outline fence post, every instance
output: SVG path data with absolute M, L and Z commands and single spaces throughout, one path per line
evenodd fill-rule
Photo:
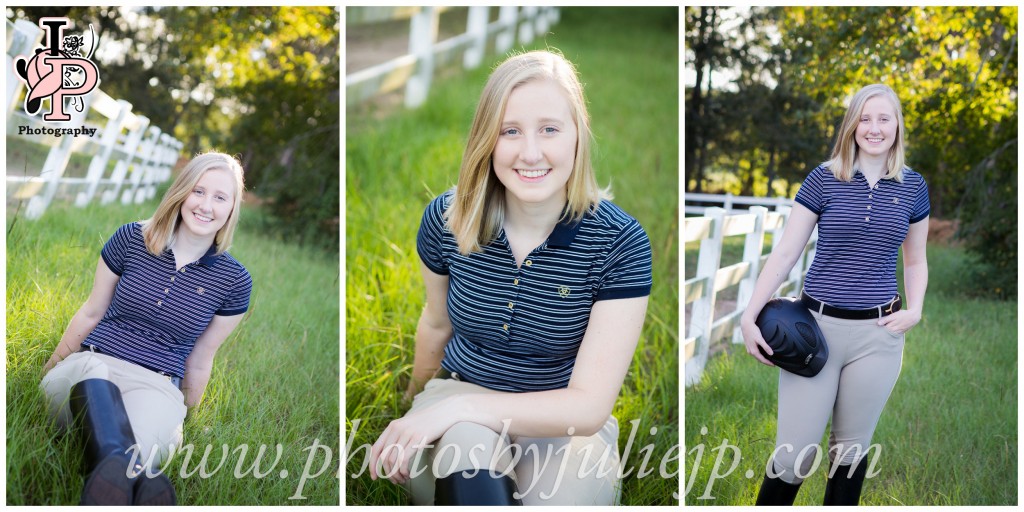
M 91 160 L 86 179 L 87 183 L 87 189 L 77 195 L 75 204 L 79 207 L 85 207 L 94 196 L 107 165 L 114 147 L 121 132 L 124 123 L 132 108 L 132 104 L 124 100 L 116 100 L 120 108 L 116 116 L 110 119 L 105 127 L 99 144 L 101 148 Z
M 714 317 L 715 294 L 715 277 L 720 264 L 723 238 L 723 228 L 726 211 L 721 208 L 714 207 L 706 209 L 706 216 L 712 219 L 711 235 L 700 243 L 696 277 L 705 280 L 700 298 L 693 302 L 691 310 L 690 329 L 696 340 L 694 355 L 686 364 L 685 371 L 686 386 L 691 385 L 699 381 L 709 356 L 710 340 Z
M 7 98 L 7 114 L 10 115 L 21 90 L 24 85 L 21 79 L 16 74 L 14 66 L 14 58 L 18 56 L 30 57 L 34 54 L 34 50 L 40 43 L 42 36 L 42 31 L 39 26 L 23 19 L 17 19 L 13 25 L 13 29 L 9 34 L 12 42 L 7 52 L 6 65 L 7 86 L 6 90 Z
M 429 91 L 434 65 L 434 45 L 437 39 L 438 21 L 438 13 L 435 7 L 425 7 L 411 18 L 411 24 L 409 44 L 409 53 L 416 58 L 416 73 L 410 77 L 406 85 L 405 104 L 407 108 L 414 108 L 422 104 L 426 99 Z
M 542 36 L 547 33 L 549 26 L 549 11 L 556 9 L 553 7 L 544 7 L 539 10 L 534 20 L 536 33 Z
M 499 12 L 499 21 L 501 26 L 504 27 L 497 35 L 495 45 L 495 49 L 498 54 L 502 54 L 508 51 L 513 45 L 515 41 L 515 32 L 518 19 L 517 6 L 501 6 Z
M 521 44 L 528 44 L 532 42 L 535 36 L 534 25 L 534 20 L 536 16 L 538 7 L 534 6 L 524 6 L 521 12 L 521 20 L 522 22 L 519 26 L 519 39 Z
M 101 204 L 106 204 L 116 199 L 127 175 L 129 165 L 134 160 L 141 141 L 148 128 L 150 122 L 148 118 L 144 116 L 137 116 L 138 125 L 129 131 L 125 139 L 123 146 L 123 158 L 119 159 L 111 176 L 111 181 L 113 185 L 112 189 L 105 192 L 101 199 Z
M 144 199 L 140 193 L 139 187 L 142 182 L 143 177 L 148 174 L 154 149 L 158 143 L 160 137 L 161 131 L 157 126 L 150 126 L 147 131 L 147 136 L 142 142 L 137 153 L 138 160 L 136 164 L 127 188 L 122 193 L 122 203 L 126 205 L 132 202 L 140 203 Z
M 467 19 L 467 33 L 471 34 L 473 38 L 473 43 L 466 51 L 464 55 L 464 67 L 467 69 L 473 69 L 477 67 L 482 63 L 485 52 L 487 40 L 487 31 L 489 7 L 483 6 L 470 6 Z
M 753 206 L 748 209 L 755 215 L 755 225 L 753 231 L 745 235 L 743 261 L 750 263 L 748 274 L 739 284 L 736 308 L 736 312 L 742 312 L 748 307 L 757 279 L 760 273 L 760 264 L 764 238 L 765 219 L 768 209 L 762 206 Z M 732 343 L 744 343 L 741 328 L 737 327 L 733 330 Z
M 40 176 L 44 184 L 45 189 L 42 193 L 34 196 L 30 199 L 25 212 L 27 219 L 37 219 L 43 214 L 54 197 L 60 185 L 60 180 L 67 167 L 75 140 L 73 136 L 63 136 L 59 145 L 55 146 L 49 151 Z M 67 122 L 55 123 L 62 127 L 77 127 L 84 126 L 84 122 L 90 107 L 93 94 L 81 97 L 83 103 L 81 112 L 76 108 L 65 108 L 65 112 L 70 112 L 71 119 Z

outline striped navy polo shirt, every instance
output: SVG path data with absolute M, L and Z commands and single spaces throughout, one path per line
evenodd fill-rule
M 638 222 L 610 201 L 602 201 L 597 210 L 575 223 L 557 225 L 545 243 L 533 250 L 518 268 L 503 229 L 494 241 L 468 256 L 459 254 L 455 238 L 445 226 L 443 213 L 451 203 L 452 193 L 448 192 L 432 201 L 424 213 L 417 239 L 417 249 L 426 266 L 436 273 L 449 276 L 447 308 L 454 334 L 445 347 L 442 366 L 467 381 L 495 390 L 518 392 L 547 390 L 567 387 L 594 301 L 649 296 L 652 283 L 650 246 L 647 235 Z
M 837 180 L 829 169 L 819 166 L 813 170 L 800 187 L 795 200 L 818 215 L 818 238 L 816 254 L 806 277 L 804 290 L 811 296 L 830 305 L 847 309 L 865 309 L 889 302 L 897 293 L 896 268 L 898 252 L 908 233 L 909 225 L 921 221 L 930 214 L 930 204 L 926 182 L 920 174 L 905 167 L 902 182 L 891 179 L 881 179 L 871 188 L 862 172 L 856 171 L 850 183 Z
M 244 313 L 248 308 L 252 283 L 248 270 L 226 252 L 216 256 L 214 246 L 200 259 L 177 270 L 173 253 L 168 249 L 158 256 L 151 255 L 145 246 L 140 223 L 135 222 L 120 227 L 103 247 L 100 255 L 110 270 L 119 276 L 112 301 L 103 318 L 82 344 L 95 346 L 104 353 L 147 368 L 183 378 L 185 360 L 191 352 L 198 337 L 204 332 L 214 315 L 229 316 Z

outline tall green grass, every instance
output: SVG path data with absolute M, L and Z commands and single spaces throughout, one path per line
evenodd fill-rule
M 183 505 L 267 505 L 308 504 L 331 505 L 340 503 L 340 484 L 336 474 L 339 462 L 339 276 L 337 255 L 303 249 L 259 233 L 261 211 L 245 207 L 231 253 L 249 269 L 254 282 L 249 311 L 242 323 L 217 353 L 212 378 L 201 405 L 185 421 L 184 442 L 197 450 L 190 462 L 177 457 L 166 467 Z M 77 436 L 60 434 L 45 414 L 44 396 L 37 390 L 42 370 L 71 317 L 87 298 L 101 247 L 119 225 L 150 216 L 156 204 L 134 206 L 110 205 L 79 209 L 55 203 L 40 220 L 30 221 L 17 217 L 7 219 L 7 341 L 6 350 L 7 504 L 12 505 L 77 504 L 83 480 L 82 445 Z M 267 450 L 258 470 L 262 474 L 274 467 L 268 476 L 235 478 L 235 467 L 251 468 L 261 445 Z M 213 447 L 205 468 L 211 470 L 223 461 L 223 467 L 207 479 L 194 474 L 205 447 Z M 305 465 L 310 461 L 307 475 L 316 474 L 327 460 L 326 448 L 310 448 L 314 443 L 332 450 L 328 468 L 298 490 Z M 250 452 L 243 458 L 239 449 L 245 444 Z M 272 465 L 280 445 L 281 460 Z M 221 457 L 226 444 L 229 456 Z
M 1018 444 L 1017 423 L 1017 303 L 962 297 L 961 274 L 968 255 L 961 249 L 931 245 L 929 249 L 930 284 L 922 320 L 906 337 L 902 372 L 872 439 L 883 446 L 879 475 L 866 481 L 861 503 L 868 505 L 1016 505 Z M 753 505 L 775 441 L 777 371 L 759 364 L 738 345 L 711 360 L 701 382 L 686 391 L 686 470 L 689 487 L 685 500 L 690 505 Z M 824 491 L 824 472 L 820 471 L 805 481 L 795 504 L 820 504 Z M 738 448 L 740 453 L 721 448 L 723 442 Z M 727 477 L 715 477 L 726 473 L 735 461 L 737 466 Z
M 563 9 L 561 21 L 534 48 L 555 47 L 576 64 L 586 87 L 597 151 L 594 162 L 600 184 L 612 184 L 616 202 L 639 220 L 650 236 L 654 257 L 654 286 L 640 344 L 614 411 L 621 425 L 620 450 L 625 448 L 632 420 L 639 420 L 638 434 L 625 467 L 633 469 L 623 484 L 623 503 L 640 505 L 677 503 L 678 477 L 660 478 L 657 466 L 678 448 L 678 285 L 677 250 L 678 194 L 678 11 L 674 8 L 650 9 Z M 415 328 L 424 300 L 414 239 L 425 204 L 455 183 L 465 139 L 479 95 L 489 72 L 503 57 L 496 57 L 477 70 L 435 81 L 427 104 L 416 110 L 385 113 L 366 108 L 348 111 L 346 169 L 347 233 L 346 244 L 346 428 L 353 448 L 346 469 L 346 502 L 351 505 L 396 505 L 408 502 L 400 488 L 387 482 L 371 481 L 363 468 L 366 450 L 358 448 L 373 442 L 389 421 L 403 414 L 408 406 L 400 401 L 412 365 Z M 643 460 L 638 448 L 652 444 L 648 468 L 655 474 L 636 478 Z M 678 461 L 666 463 L 669 474 L 678 471 Z

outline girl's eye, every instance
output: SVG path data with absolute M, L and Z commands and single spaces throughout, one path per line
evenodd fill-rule
M 545 127 L 544 129 L 544 133 L 550 134 L 553 133 L 557 133 L 558 131 L 558 129 L 554 127 Z
M 514 128 L 509 128 L 502 132 L 503 135 L 516 135 L 519 133 L 518 129 Z
M 223 202 L 227 200 L 226 196 L 220 195 L 216 196 L 215 195 L 215 199 L 219 201 Z
M 199 195 L 203 195 L 204 192 L 203 191 L 199 189 L 195 189 L 193 192 L 194 194 Z

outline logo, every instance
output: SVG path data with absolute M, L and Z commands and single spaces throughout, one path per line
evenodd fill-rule
M 68 121 L 72 118 L 65 111 L 65 97 L 70 97 L 72 106 L 80 113 L 84 110 L 84 101 L 80 98 L 96 88 L 100 81 L 98 69 L 91 59 L 94 51 L 96 38 L 93 31 L 93 47 L 84 58 L 80 53 L 85 41 L 84 35 L 72 35 L 64 36 L 64 28 L 71 23 L 68 18 L 45 17 L 40 19 L 39 25 L 44 31 L 48 47 L 37 48 L 33 57 L 18 56 L 15 60 L 15 70 L 28 87 L 24 105 L 26 112 L 30 115 L 38 114 L 43 99 L 50 98 L 50 112 L 43 116 L 43 120 L 53 122 Z
M 560 297 L 565 298 L 569 296 L 571 289 L 567 286 L 563 285 L 558 287 L 558 293 Z

